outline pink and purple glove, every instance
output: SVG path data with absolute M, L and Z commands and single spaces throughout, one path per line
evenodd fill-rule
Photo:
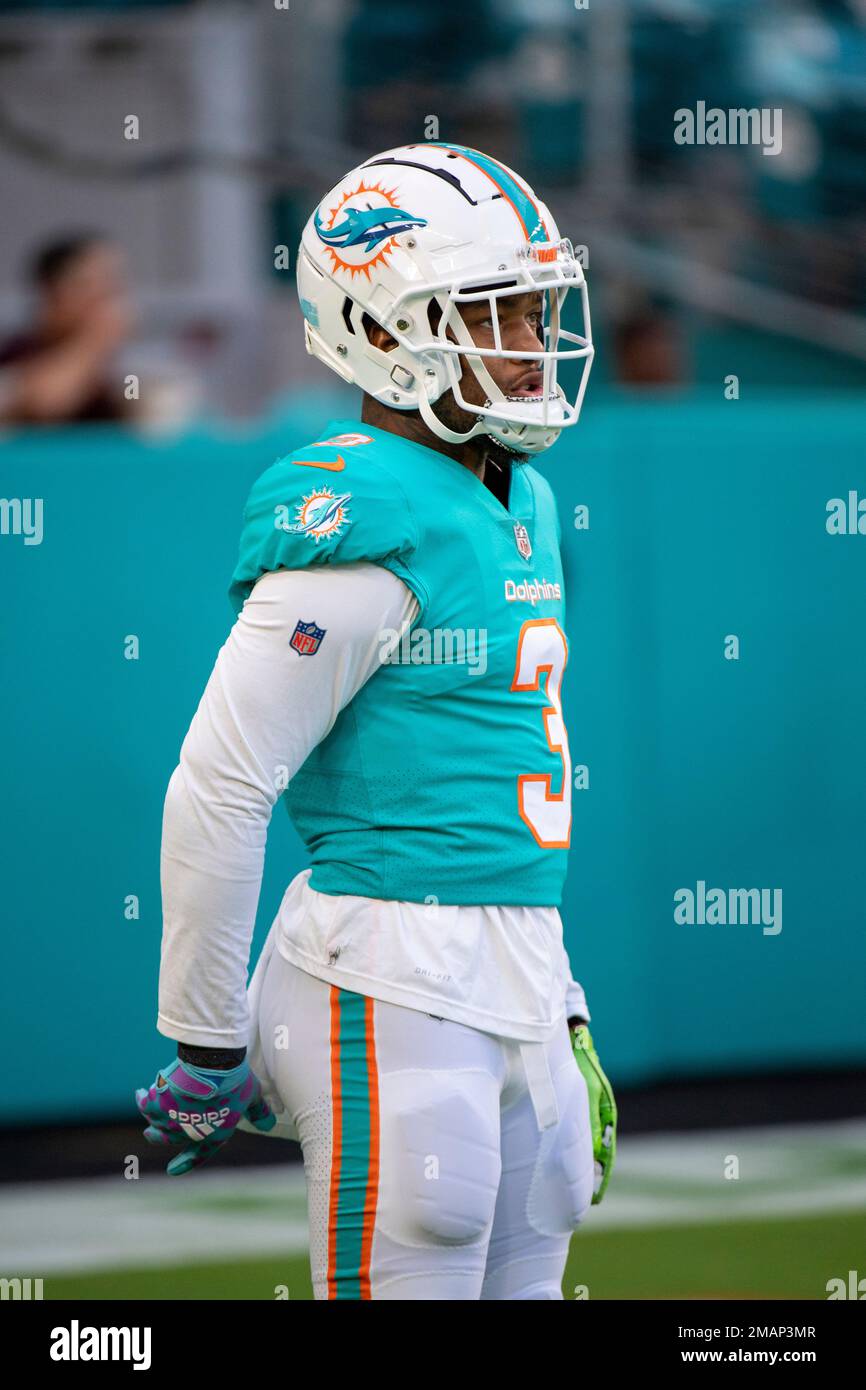
M 136 1102 L 141 1115 L 149 1123 L 143 1135 L 151 1144 L 182 1146 L 166 1167 L 169 1175 L 179 1175 L 205 1163 L 230 1139 L 241 1119 L 246 1116 L 260 1131 L 270 1131 L 277 1120 L 262 1094 L 260 1082 L 245 1060 L 229 1070 L 205 1069 L 177 1059 L 160 1072 L 149 1090 L 136 1090 Z

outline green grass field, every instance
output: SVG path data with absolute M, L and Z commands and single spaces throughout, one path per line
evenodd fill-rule
M 723 1224 L 581 1232 L 574 1239 L 563 1285 L 565 1298 L 574 1298 L 577 1285 L 587 1285 L 590 1299 L 714 1298 L 719 1299 L 825 1299 L 827 1278 L 866 1265 L 866 1213 L 859 1211 L 793 1220 L 727 1222 Z M 46 1281 L 46 1299 L 273 1299 L 276 1286 L 286 1285 L 292 1300 L 311 1300 L 312 1294 L 306 1255 L 256 1260 L 240 1260 L 184 1266 L 50 1276 Z
M 563 1286 L 567 1300 L 585 1285 L 589 1299 L 826 1299 L 829 1279 L 866 1276 L 866 1121 L 628 1137 L 621 1143 L 615 1175 L 602 1205 L 591 1208 L 573 1241 Z M 301 1165 L 289 1162 L 263 1167 L 207 1170 L 175 1180 L 153 1172 L 133 1182 L 118 1176 L 62 1183 L 24 1184 L 0 1189 L 1 1264 L 15 1274 L 42 1277 L 46 1299 L 274 1299 L 277 1287 L 285 1286 L 291 1300 L 310 1300 L 306 1198 Z M 739 1166 L 736 1181 L 729 1177 L 732 1160 Z

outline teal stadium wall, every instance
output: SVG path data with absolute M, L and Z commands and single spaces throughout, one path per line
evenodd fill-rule
M 636 400 L 601 392 L 544 463 L 560 502 L 568 582 L 570 655 L 565 694 L 573 757 L 589 767 L 589 788 L 575 792 L 571 864 L 563 915 L 575 974 L 587 988 L 597 1043 L 618 1085 L 668 1077 L 853 1064 L 865 1061 L 866 865 L 864 846 L 866 536 L 829 536 L 825 524 L 827 499 L 865 490 L 862 406 L 850 396 L 777 395 L 734 402 L 688 395 Z M 38 547 L 0 535 L 3 600 L 2 640 L 4 1033 L 7 1060 L 2 1119 L 7 1124 L 133 1116 L 133 1087 L 147 1083 L 172 1046 L 154 1031 L 160 924 L 158 861 L 162 799 L 179 747 L 232 617 L 226 596 L 246 493 L 253 477 L 289 448 L 316 437 L 328 419 L 353 413 L 345 398 L 323 396 L 288 405 L 255 431 L 188 432 L 182 439 L 149 441 L 103 429 L 7 436 L 0 450 L 0 496 L 44 498 L 44 540 Z M 720 888 L 782 888 L 783 931 L 766 936 L 759 926 L 684 926 L 674 921 L 674 891 L 701 881 Z M 304 854 L 280 806 L 271 830 L 254 952 Z M 728 633 L 741 638 L 740 660 L 722 659 Z M 124 638 L 140 637 L 140 660 L 124 660 Z M 574 508 L 589 506 L 589 530 L 574 529 Z M 130 893 L 141 900 L 138 921 L 123 915 Z

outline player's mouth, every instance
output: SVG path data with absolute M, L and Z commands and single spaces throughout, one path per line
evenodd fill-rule
M 535 369 L 522 375 L 511 387 L 508 394 L 511 398 L 526 399 L 537 399 L 541 397 L 543 392 L 543 372 L 539 369 Z

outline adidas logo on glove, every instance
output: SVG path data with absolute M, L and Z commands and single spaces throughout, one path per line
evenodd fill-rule
M 186 1134 L 191 1138 L 196 1140 L 203 1139 L 212 1134 L 215 1127 L 221 1126 L 226 1118 L 230 1113 L 230 1106 L 217 1110 L 212 1110 L 204 1112 L 189 1112 L 173 1110 L 169 1110 L 170 1118 L 177 1121 Z

